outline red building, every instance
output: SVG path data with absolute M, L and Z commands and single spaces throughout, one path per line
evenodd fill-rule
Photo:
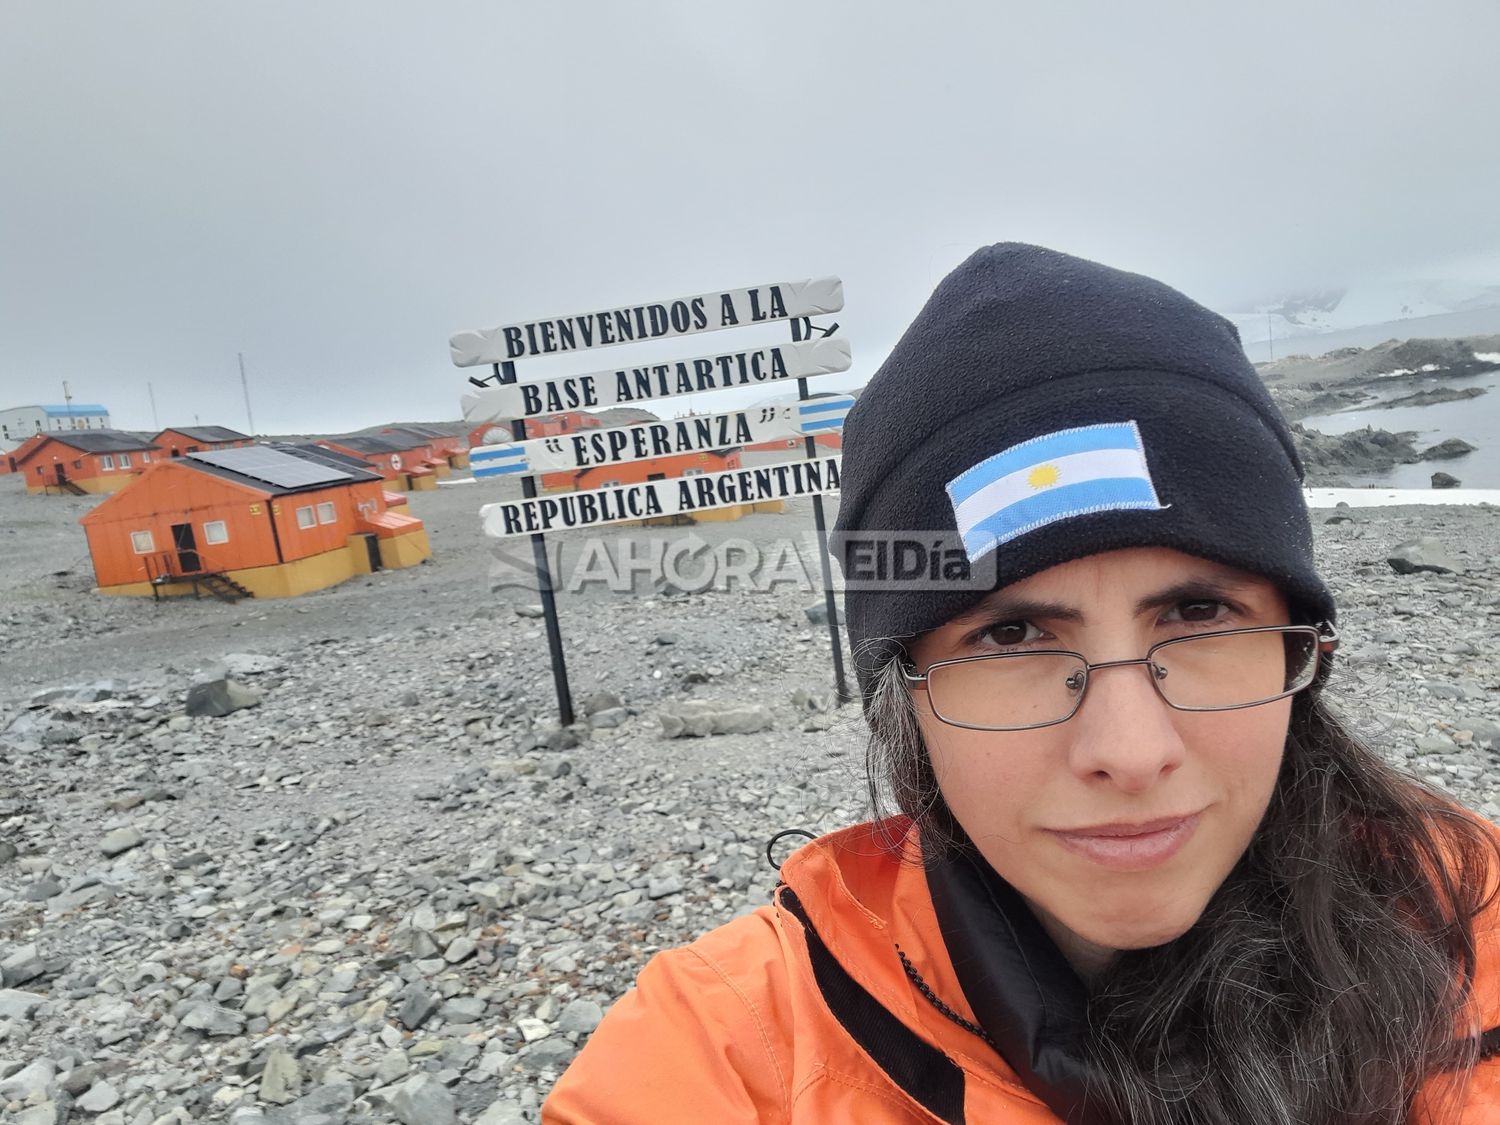
M 158 463 L 82 518 L 100 592 L 131 595 L 197 593 L 201 588 L 222 596 L 286 597 L 328 587 L 356 574 L 414 565 L 431 555 L 423 522 L 387 507 L 382 477 L 371 471 L 292 447 L 254 446 L 193 453 Z
M 371 470 L 379 473 L 391 487 L 400 490 L 428 490 L 436 487 L 437 477 L 448 472 L 444 458 L 441 474 L 434 469 L 438 459 L 430 443 L 413 435 L 393 435 L 350 435 L 319 440 L 316 444 L 359 459 Z
M 96 494 L 117 492 L 161 455 L 152 441 L 122 431 L 102 430 L 77 430 L 38 435 L 10 455 L 16 459 L 12 471 L 23 474 L 29 494 Z
M 244 447 L 255 443 L 252 437 L 222 426 L 170 427 L 157 434 L 152 440 L 168 457 L 175 458 L 189 453 L 215 449 Z
M 40 446 L 50 435 L 43 432 L 35 434 L 7 453 L 0 455 L 0 474 L 6 474 L 18 471 L 19 462 L 25 458 L 30 452 Z
M 438 426 L 413 424 L 399 427 L 388 427 L 382 431 L 382 436 L 398 439 L 409 438 L 418 443 L 424 442 L 433 450 L 435 457 L 443 459 L 451 469 L 468 468 L 468 445 L 462 432 L 454 432 Z

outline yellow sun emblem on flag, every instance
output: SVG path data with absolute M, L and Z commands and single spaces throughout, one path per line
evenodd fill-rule
M 1043 489 L 1057 484 L 1060 478 L 1060 472 L 1057 466 L 1052 464 L 1043 464 L 1032 469 L 1028 475 L 1027 482 L 1033 489 Z

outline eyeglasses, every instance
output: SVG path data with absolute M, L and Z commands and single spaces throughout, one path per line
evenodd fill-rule
M 1080 653 L 1060 649 L 997 654 L 934 662 L 923 676 L 904 669 L 908 684 L 927 691 L 933 714 L 947 724 L 974 730 L 1015 731 L 1044 727 L 1068 721 L 1080 708 L 1093 671 L 1139 664 L 1149 670 L 1152 685 L 1165 704 L 1179 711 L 1201 712 L 1233 710 L 1257 706 L 1296 694 L 1314 683 L 1322 656 L 1336 651 L 1339 639 L 1330 625 L 1277 626 L 1236 629 L 1170 639 L 1152 646 L 1143 658 L 1091 663 Z

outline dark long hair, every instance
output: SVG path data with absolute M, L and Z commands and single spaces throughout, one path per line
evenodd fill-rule
M 1252 843 L 1192 929 L 1166 945 L 1123 953 L 1089 985 L 1089 1036 L 1085 1051 L 1091 1093 L 1123 1125 L 1406 1125 L 1418 1092 L 1435 1074 L 1451 1075 L 1447 1093 L 1456 1099 L 1478 1048 L 1467 1036 L 1468 1001 L 1475 970 L 1474 918 L 1489 902 L 1500 856 L 1491 833 L 1449 800 L 1388 766 L 1345 729 L 1313 690 L 1294 698 L 1284 761 L 1266 815 Z M 892 802 L 920 825 L 925 850 L 965 845 L 937 787 L 906 686 L 894 661 L 879 676 L 869 711 L 871 797 L 877 809 Z

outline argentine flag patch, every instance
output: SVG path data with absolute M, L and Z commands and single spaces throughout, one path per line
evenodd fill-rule
M 1132 421 L 1079 427 L 1036 437 L 1011 447 L 973 466 L 947 485 L 957 525 L 971 563 L 997 547 L 1042 526 L 1073 517 L 1101 511 L 1163 509 L 1152 483 L 1137 423 Z

